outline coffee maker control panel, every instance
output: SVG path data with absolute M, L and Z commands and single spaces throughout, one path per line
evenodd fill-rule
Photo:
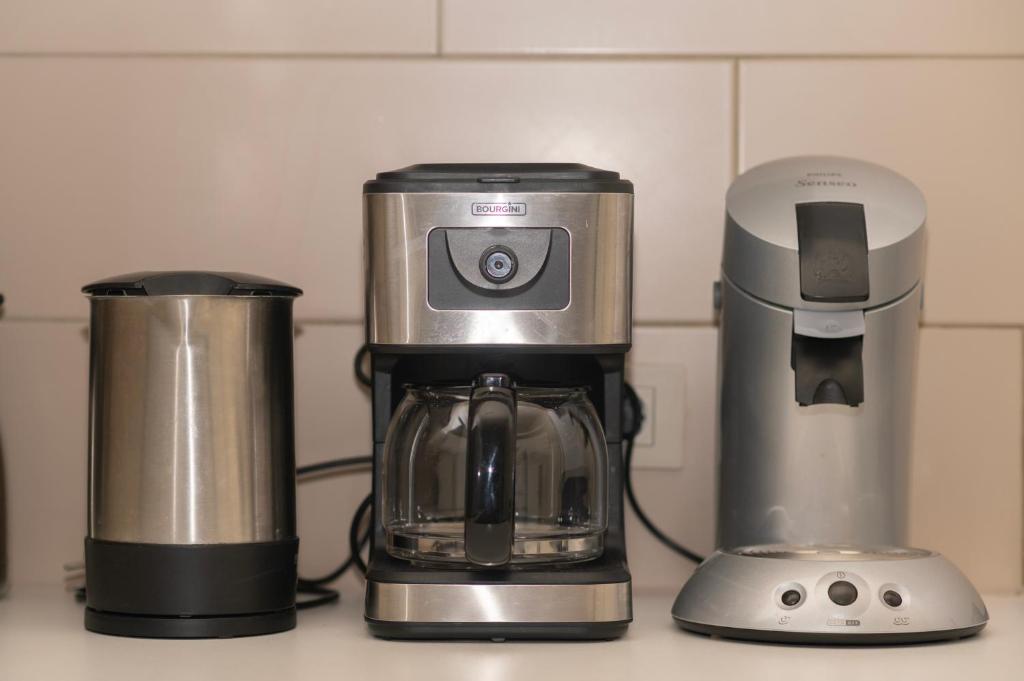
M 628 347 L 631 340 L 633 186 L 615 173 L 572 164 L 428 164 L 380 174 L 364 186 L 367 323 L 367 342 L 372 346 L 401 346 L 406 348 L 549 347 L 560 348 Z
M 566 230 L 559 228 L 497 228 L 435 228 L 428 234 L 428 300 L 431 307 L 438 310 L 558 310 L 566 308 L 570 301 L 570 237 Z

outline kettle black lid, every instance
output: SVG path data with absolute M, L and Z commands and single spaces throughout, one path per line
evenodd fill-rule
M 303 293 L 300 289 L 278 281 L 254 275 L 239 273 L 192 271 L 145 271 L 111 277 L 88 284 L 82 288 L 82 292 L 94 296 L 166 296 L 179 295 L 298 296 Z
M 364 183 L 364 193 L 523 193 L 555 192 L 578 193 L 633 193 L 632 183 L 621 178 L 618 172 L 600 169 L 577 163 L 431 163 L 412 165 L 401 169 L 377 173 L 376 178 Z

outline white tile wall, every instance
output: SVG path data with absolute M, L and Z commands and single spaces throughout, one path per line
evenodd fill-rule
M 0 326 L 0 442 L 7 465 L 14 581 L 58 581 L 62 562 L 80 556 L 85 504 L 86 306 L 77 289 L 90 279 L 136 269 L 181 267 L 248 270 L 303 285 L 296 350 L 297 445 L 300 462 L 365 452 L 369 444 L 368 399 L 352 379 L 350 361 L 362 335 L 360 184 L 377 171 L 423 161 L 580 161 L 621 170 L 637 187 L 637 333 L 633 362 L 683 364 L 682 404 L 658 403 L 659 411 L 683 423 L 683 468 L 636 471 L 637 487 L 648 510 L 671 535 L 703 552 L 714 543 L 714 335 L 709 288 L 718 271 L 724 191 L 734 172 L 769 158 L 798 153 L 846 153 L 891 165 L 921 184 L 930 202 L 929 268 L 917 411 L 912 498 L 912 540 L 950 554 L 983 589 L 1015 590 L 1022 580 L 1022 288 L 1016 276 L 1024 226 L 1016 199 L 1024 137 L 1024 4 L 1011 0 L 785 0 L 757 4 L 739 0 L 496 2 L 488 0 L 255 0 L 219 2 L 9 0 L 0 4 L 0 286 L 8 300 Z M 299 498 L 302 572 L 322 573 L 345 555 L 346 523 L 369 483 L 365 473 L 303 485 Z M 668 553 L 628 517 L 628 541 L 637 588 L 676 589 L 692 567 Z
M 739 148 L 741 169 L 787 154 L 830 153 L 866 158 L 893 167 L 914 180 L 926 195 L 929 210 L 925 321 L 943 323 L 1024 324 L 1024 289 L 1019 278 L 1023 220 L 1020 205 L 1021 160 L 1024 156 L 1024 60 L 983 60 L 755 61 L 743 63 L 741 74 Z
M 88 344 L 86 324 L 75 322 L 27 323 L 4 320 L 0 323 L 0 442 L 6 470 L 10 582 L 59 582 L 63 579 L 62 564 L 82 560 L 86 522 L 86 505 Z
M 921 340 L 921 369 L 918 385 L 914 457 L 912 461 L 911 538 L 914 544 L 946 553 L 973 580 L 991 590 L 1014 591 L 1020 588 L 1022 573 L 1020 540 L 1022 534 L 1021 493 L 1023 472 L 1020 450 L 1022 439 L 1021 415 L 1024 410 L 1020 377 L 1024 376 L 1024 343 L 1019 329 L 924 329 Z
M 363 341 L 364 331 L 362 324 L 327 325 L 317 324 L 300 324 L 295 349 L 296 373 L 296 458 L 299 465 L 335 458 L 367 455 L 371 453 L 370 405 L 368 391 L 357 383 L 352 370 L 353 358 Z M 317 576 L 328 573 L 348 556 L 348 527 L 354 511 L 370 489 L 370 476 L 367 471 L 339 476 L 326 477 L 301 484 L 297 509 L 300 539 L 300 575 Z
M 727 62 L 556 62 L 392 60 L 142 59 L 87 59 L 0 60 L 0 90 L 8 95 L 0 120 L 0 202 L 6 208 L 6 243 L 0 251 L 0 282 L 11 317 L 81 317 L 86 309 L 77 289 L 90 280 L 124 271 L 173 268 L 253 271 L 306 288 L 296 310 L 301 318 L 356 320 L 362 315 L 361 184 L 376 172 L 424 161 L 516 160 L 579 161 L 616 169 L 637 184 L 638 315 L 649 320 L 710 320 L 710 283 L 717 268 L 722 201 L 731 170 L 731 68 Z M 59 266 L 39 275 L 57 247 L 64 255 Z M 666 285 L 677 293 L 670 298 L 660 294 Z
M 657 403 L 657 411 L 647 418 L 682 421 L 684 447 L 682 468 L 666 470 L 650 470 L 634 467 L 634 487 L 644 511 L 663 531 L 688 548 L 705 555 L 714 549 L 716 508 L 715 473 L 715 389 L 717 334 L 713 328 L 637 328 L 634 333 L 634 347 L 628 358 L 630 367 L 638 364 L 683 365 L 685 403 L 680 405 Z M 638 589 L 678 589 L 691 573 L 694 565 L 666 549 L 638 522 L 632 512 L 627 509 L 627 545 L 631 569 Z M 627 381 L 632 373 L 627 369 Z
M 563 0 L 553 3 L 545 0 L 444 0 L 442 20 L 442 51 L 450 54 L 658 54 L 717 55 L 980 54 L 1024 54 L 1024 5 L 1014 0 L 796 0 L 761 2 L 739 0 Z
M 308 54 L 434 54 L 437 47 L 437 0 L 225 0 L 214 2 L 203 0 L 93 0 L 84 3 L 71 0 L 6 0 L 0 4 L 0 53 L 103 53 Z

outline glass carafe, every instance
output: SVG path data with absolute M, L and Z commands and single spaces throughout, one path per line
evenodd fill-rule
M 472 386 L 450 387 L 409 386 L 390 423 L 384 447 L 382 517 L 389 553 L 402 559 L 488 567 L 588 560 L 601 555 L 607 520 L 607 447 L 597 412 L 582 388 L 517 387 L 503 374 L 482 374 Z

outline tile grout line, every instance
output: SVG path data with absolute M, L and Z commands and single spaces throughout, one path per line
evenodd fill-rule
M 1024 335 L 1024 324 L 1016 323 L 971 323 L 937 322 L 920 324 L 922 329 L 951 330 L 998 331 L 1017 331 Z M 0 326 L 5 322 L 23 324 L 88 324 L 89 320 L 87 316 L 80 317 L 68 316 L 33 316 L 5 315 L 0 317 Z M 648 320 L 635 320 L 633 324 L 634 328 L 717 328 L 717 324 L 710 320 L 683 320 L 652 319 Z M 297 317 L 293 323 L 297 326 L 362 326 L 366 321 L 362 318 L 329 317 Z
M 641 62 L 646 61 L 717 62 L 737 60 L 762 61 L 786 61 L 935 60 L 991 61 L 1024 59 L 1024 53 L 986 54 L 925 53 L 919 54 L 781 54 L 716 53 L 700 54 L 660 53 L 558 53 L 552 52 L 490 53 L 443 53 L 440 42 L 433 51 L 405 53 L 397 52 L 274 52 L 270 51 L 258 52 L 120 51 L 0 51 L 0 59 L 58 59 L 67 58 L 90 59 L 135 59 L 148 60 L 171 59 L 194 60 L 204 59 L 269 60 L 326 60 L 349 61 L 386 59 L 399 61 L 433 59 L 439 58 L 454 61 L 561 61 L 565 62 L 598 61 Z M 443 37 L 439 18 L 437 33 L 438 40 Z
M 732 66 L 732 145 L 730 162 L 732 178 L 734 179 L 739 175 L 740 161 L 740 136 L 741 124 L 740 120 L 741 74 L 741 58 L 733 59 Z
M 1007 323 L 993 322 L 988 323 L 980 322 L 976 323 L 972 322 L 927 322 L 920 324 L 921 328 L 931 329 L 964 330 L 986 330 L 990 331 L 1005 330 L 1011 330 L 1024 331 L 1024 325 L 1016 322 L 1005 322 Z
M 436 0 L 436 8 L 435 19 L 436 25 L 435 29 L 436 55 L 439 59 L 444 56 L 443 49 L 443 26 L 442 24 L 444 0 Z

